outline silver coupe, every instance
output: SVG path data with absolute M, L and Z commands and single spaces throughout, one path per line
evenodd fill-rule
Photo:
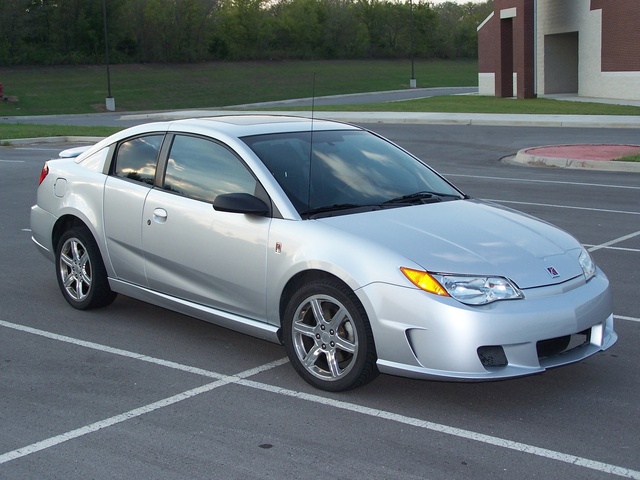
M 44 165 L 31 217 L 32 241 L 55 264 L 56 279 L 67 302 L 78 310 L 108 306 L 119 293 L 283 345 L 294 368 L 305 381 L 322 390 L 339 391 L 365 385 L 380 372 L 416 378 L 459 380 L 492 380 L 538 373 L 546 369 L 578 361 L 610 347 L 617 339 L 613 326 L 612 301 L 607 278 L 576 239 L 552 225 L 523 214 L 467 196 L 413 155 L 374 133 L 352 125 L 297 117 L 244 115 L 148 124 L 124 130 L 90 147 L 68 150 Z

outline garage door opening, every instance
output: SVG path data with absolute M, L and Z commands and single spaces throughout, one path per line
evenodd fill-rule
M 546 35 L 544 39 L 545 58 L 544 61 L 544 90 L 546 94 L 565 93 L 578 93 L 578 75 L 579 53 L 578 32 L 569 32 L 560 34 Z

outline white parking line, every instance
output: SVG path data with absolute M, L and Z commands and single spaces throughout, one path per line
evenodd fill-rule
M 25 163 L 24 161 L 20 160 L 8 160 L 0 159 L 0 163 Z
M 318 396 L 272 386 L 248 380 L 241 380 L 238 384 L 325 405 L 374 417 L 381 418 L 399 423 L 479 442 L 571 464 L 606 473 L 633 479 L 640 480 L 640 471 L 637 471 L 576 456 L 517 442 L 458 428 L 435 423 L 394 413 Z
M 596 251 L 602 249 L 611 249 L 628 251 L 636 253 L 640 252 L 640 249 L 633 249 L 616 247 L 612 247 L 612 245 L 622 242 L 640 235 L 640 231 L 639 231 L 618 238 L 602 244 L 598 245 L 594 245 L 587 248 L 589 252 Z M 630 317 L 626 316 L 614 315 L 614 319 L 636 322 L 640 323 L 640 318 Z
M 222 379 L 227 376 L 205 370 L 176 363 L 148 356 L 95 343 L 81 340 L 29 327 L 0 320 L 0 325 L 12 329 L 25 332 L 55 340 L 104 352 L 151 363 L 195 374 L 218 379 Z
M 210 391 L 229 384 L 235 384 L 357 413 L 437 432 L 554 460 L 622 477 L 640 480 L 640 472 L 622 467 L 496 437 L 381 410 L 287 389 L 246 379 L 254 375 L 287 363 L 287 359 L 283 358 L 232 376 L 224 375 L 132 352 L 56 334 L 0 320 L 0 326 L 76 345 L 184 371 L 219 379 L 213 382 L 103 420 L 32 444 L 0 455 L 0 464 L 11 461 L 97 431 Z
M 538 203 L 531 202 L 513 201 L 493 199 L 483 199 L 483 200 L 495 203 L 513 204 L 520 205 L 539 206 L 546 207 L 559 208 L 579 210 L 599 212 L 621 214 L 640 215 L 640 211 L 629 211 L 615 210 L 603 209 L 588 207 L 582 207 L 565 205 L 561 205 Z
M 601 249 L 617 251 L 635 253 L 640 253 L 640 249 L 635 248 L 631 248 L 617 247 L 608 246 L 606 247 L 601 247 Z M 595 245 L 583 244 L 584 247 L 588 249 L 595 247 L 597 247 L 597 245 Z
M 548 180 L 534 179 L 528 179 L 509 177 L 504 177 L 482 176 L 463 174 L 442 174 L 445 176 L 479 179 L 497 180 L 504 181 L 509 181 L 525 183 L 535 183 L 556 184 L 580 186 L 625 189 L 640 190 L 639 186 L 613 185 L 609 184 L 586 183 Z
M 597 251 L 597 250 L 605 248 L 627 240 L 635 237 L 640 235 L 640 231 L 635 232 L 612 240 L 599 245 L 594 246 L 589 248 L 589 252 Z
M 124 413 L 103 420 L 32 444 L 0 455 L 0 464 L 8 462 L 57 445 L 65 442 L 137 417 L 164 407 L 172 405 L 200 394 L 208 392 L 231 383 L 236 383 L 242 379 L 286 363 L 286 359 L 280 359 L 253 369 L 247 370 L 234 376 L 225 376 L 211 372 L 209 376 L 219 376 L 220 380 L 201 386 Z M 132 353 L 129 357 L 141 359 L 136 356 Z

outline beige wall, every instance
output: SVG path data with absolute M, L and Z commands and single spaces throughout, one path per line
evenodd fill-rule
M 557 48 L 563 44 L 563 35 L 545 38 L 549 35 L 564 34 L 577 32 L 578 41 L 577 56 L 577 80 L 576 91 L 580 96 L 640 100 L 640 72 L 601 72 L 602 32 L 602 10 L 591 10 L 591 0 L 537 0 L 537 36 L 536 41 L 537 93 L 541 95 L 566 90 L 567 78 L 558 69 L 564 60 L 560 55 L 568 55 L 569 46 Z M 545 55 L 553 55 L 546 59 Z M 545 52 L 545 45 L 549 50 Z

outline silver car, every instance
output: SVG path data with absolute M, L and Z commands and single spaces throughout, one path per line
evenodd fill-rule
M 578 241 L 564 231 L 521 213 L 466 196 L 420 160 L 382 137 L 354 125 L 294 117 L 245 115 L 148 124 L 124 130 L 88 148 L 61 152 L 61 158 L 45 162 L 31 215 L 32 241 L 55 265 L 56 277 L 65 300 L 76 309 L 108 306 L 119 293 L 283 345 L 295 369 L 311 386 L 336 392 L 364 385 L 380 372 L 416 378 L 459 380 L 493 380 L 532 374 L 581 360 L 611 346 L 616 341 L 609 282 Z

